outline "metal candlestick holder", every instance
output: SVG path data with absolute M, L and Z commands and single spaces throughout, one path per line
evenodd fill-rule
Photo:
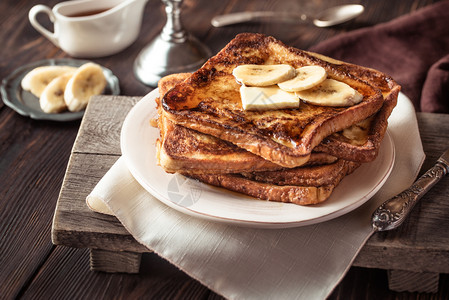
M 146 85 L 156 87 L 159 79 L 169 74 L 196 71 L 211 55 L 211 51 L 203 44 L 194 37 L 185 31 L 180 18 L 182 4 L 183 0 L 162 0 L 165 6 L 165 10 L 167 15 L 167 21 L 161 33 L 143 49 L 138 55 L 134 63 L 134 73 L 139 80 Z

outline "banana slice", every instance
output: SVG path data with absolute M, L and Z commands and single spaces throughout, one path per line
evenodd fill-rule
M 64 92 L 67 84 L 70 79 L 73 75 L 75 71 L 72 71 L 59 76 L 55 78 L 46 86 L 41 95 L 39 100 L 40 106 L 43 111 L 47 113 L 58 113 L 67 109 L 66 104 L 64 100 Z
M 299 98 L 295 94 L 283 91 L 279 87 L 275 85 L 268 87 L 248 87 L 243 84 L 240 88 L 240 92 L 242 103 L 243 108 L 246 110 L 272 110 L 288 108 L 299 108 Z
M 260 87 L 273 85 L 283 81 L 288 80 L 292 78 L 296 75 L 296 70 L 289 65 L 283 64 L 281 65 L 241 65 L 237 67 L 233 70 L 233 74 L 237 81 L 244 85 L 251 86 L 256 86 Z
M 351 106 L 356 104 L 362 101 L 363 97 L 360 93 L 348 85 L 342 82 L 336 80 L 330 79 L 326 79 L 320 84 L 310 89 L 302 91 L 295 92 L 298 97 L 302 100 L 309 103 L 322 106 Z
M 47 85 L 55 78 L 63 74 L 68 72 L 72 72 L 76 70 L 76 67 L 66 66 L 41 66 L 43 67 L 38 67 L 34 69 L 25 75 L 21 82 L 22 90 L 29 91 L 37 97 L 39 98 Z
M 282 90 L 290 92 L 295 92 L 304 90 L 309 89 L 323 82 L 327 78 L 327 74 L 326 70 L 322 67 L 318 66 L 306 66 L 296 69 L 296 76 L 289 80 L 282 82 L 278 83 L 278 85 Z
M 90 63 L 86 63 L 78 68 L 78 69 L 73 75 L 68 82 L 64 94 L 64 100 L 69 110 L 73 112 L 82 110 L 86 107 L 89 100 L 93 95 L 98 95 L 102 93 L 106 85 L 106 79 L 101 68 L 98 64 Z
M 349 139 L 351 144 L 355 145 L 360 146 L 366 143 L 367 142 L 370 125 L 371 122 L 373 117 L 370 117 L 366 119 L 343 130 L 342 133 L 343 136 Z

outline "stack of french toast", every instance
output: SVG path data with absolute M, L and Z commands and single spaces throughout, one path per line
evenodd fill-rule
M 243 33 L 238 35 L 196 72 L 169 75 L 161 79 L 158 84 L 160 97 L 157 98 L 159 137 L 157 144 L 157 162 L 167 173 L 179 173 L 202 182 L 245 194 L 259 199 L 307 205 L 320 203 L 328 199 L 339 182 L 361 165 L 375 160 L 387 129 L 387 120 L 396 104 L 400 87 L 391 77 L 376 70 L 339 61 L 317 54 L 289 47 L 272 37 L 259 34 Z

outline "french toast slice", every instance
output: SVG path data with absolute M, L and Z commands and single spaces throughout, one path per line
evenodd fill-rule
M 337 162 L 326 166 L 308 167 L 298 167 L 287 170 L 288 174 L 276 171 L 266 173 L 261 181 L 245 177 L 241 174 L 192 174 L 185 172 L 180 173 L 184 175 L 212 185 L 248 195 L 259 199 L 273 201 L 303 205 L 311 205 L 320 203 L 328 199 L 331 195 L 333 191 L 343 178 L 353 172 L 361 163 L 341 160 Z M 275 183 L 279 176 L 285 175 L 292 176 L 296 180 L 289 180 L 279 183 Z M 320 175 L 315 178 L 311 174 Z M 327 174 L 331 170 L 332 175 Z
M 249 152 L 242 148 L 238 147 L 231 143 L 203 133 L 175 124 L 166 117 L 166 112 L 161 108 L 160 98 L 157 98 L 158 122 L 158 126 L 160 130 L 160 137 L 157 142 L 157 159 L 158 163 L 167 173 L 174 173 L 182 170 L 191 173 L 229 173 L 238 171 L 249 172 L 257 170 L 274 170 L 281 169 L 282 167 Z M 180 73 L 166 76 L 159 80 L 158 87 L 161 97 L 176 85 L 189 77 L 192 73 Z
M 340 159 L 333 163 L 306 167 L 302 166 L 294 168 L 286 168 L 276 171 L 261 171 L 246 173 L 239 173 L 244 177 L 253 181 L 273 184 L 279 186 L 289 185 L 290 186 L 313 186 L 317 187 L 322 186 L 336 186 L 343 177 L 339 176 L 345 176 L 349 170 L 351 170 L 361 165 L 361 163 L 348 161 Z
M 372 161 L 376 158 L 382 141 L 388 126 L 388 118 L 396 105 L 398 96 L 401 89 L 400 85 L 391 77 L 377 70 L 343 62 L 317 53 L 307 52 L 310 54 L 326 61 L 331 64 L 337 65 L 357 77 L 362 79 L 381 91 L 384 99 L 384 104 L 378 113 L 350 127 L 326 137 L 314 150 L 321 151 L 347 160 L 363 162 L 368 162 Z
M 374 114 L 382 107 L 384 100 L 380 91 L 348 72 L 346 68 L 326 61 L 307 52 L 290 47 L 275 39 L 263 34 L 240 34 L 215 56 L 210 59 L 197 71 L 184 81 L 178 84 L 164 95 L 161 103 L 167 117 L 176 124 L 202 132 L 232 143 L 276 164 L 290 168 L 302 165 L 309 160 L 311 152 L 324 138 L 359 122 Z M 363 95 L 363 100 L 358 104 L 348 107 L 339 107 L 319 106 L 302 103 L 298 109 L 288 109 L 265 111 L 246 111 L 242 109 L 238 84 L 231 73 L 235 67 L 244 64 L 288 64 L 296 68 L 307 65 L 320 65 L 327 71 L 328 77 L 346 83 Z
M 166 129 L 159 147 L 159 163 L 167 172 L 174 173 L 180 170 L 199 173 L 228 173 L 276 170 L 283 168 L 230 143 L 175 124 L 163 116 L 164 111 L 160 107 L 158 98 L 158 106 L 161 117 L 158 119 L 166 125 L 158 126 Z M 397 97 L 400 87 L 392 78 L 376 70 L 363 68 L 337 61 L 326 57 L 322 58 L 333 63 L 344 64 L 348 67 L 349 72 L 362 78 L 381 90 L 385 100 L 381 110 L 374 116 L 368 118 L 350 127 L 325 138 L 314 150 L 309 161 L 306 165 L 332 164 L 338 158 L 354 161 L 367 162 L 374 160 L 376 156 L 387 127 L 387 120 L 397 101 Z M 177 84 L 189 77 L 190 73 L 167 75 L 159 81 L 159 91 L 162 96 Z
M 171 174 L 182 170 L 191 173 L 230 173 L 278 170 L 284 168 L 231 143 L 203 133 L 181 126 L 175 124 L 165 117 L 165 113 L 160 106 L 160 99 L 156 99 L 159 114 L 158 123 L 160 130 L 160 137 L 157 143 L 158 157 L 158 164 Z M 160 95 L 163 95 L 177 84 L 188 78 L 192 74 L 188 73 L 181 73 L 165 76 L 159 81 L 158 86 Z M 312 153 L 311 158 L 305 165 L 316 165 L 327 164 L 335 162 L 338 158 L 325 153 Z
M 325 160 L 316 160 L 322 154 L 314 153 L 312 159 L 316 165 L 299 167 L 290 169 L 283 168 L 232 144 L 221 140 L 172 123 L 171 121 L 164 117 L 164 113 L 160 106 L 160 100 L 157 99 L 159 115 L 158 123 L 161 133 L 161 137 L 158 141 L 159 164 L 163 166 L 166 171 L 173 167 L 173 171 L 206 183 L 238 192 L 262 199 L 273 201 L 292 203 L 300 205 L 310 205 L 322 202 L 329 198 L 334 189 L 344 177 L 358 167 L 359 163 L 341 160 L 335 161 L 336 157 L 331 157 L 331 161 L 325 161 L 330 157 L 324 154 Z M 159 91 L 162 96 L 175 85 L 189 76 L 189 74 L 173 74 L 165 77 L 159 81 Z M 272 164 L 277 171 L 264 171 L 250 172 L 255 170 L 255 162 Z M 221 174 L 223 170 L 235 172 L 240 169 L 241 174 Z M 222 167 L 227 168 L 232 168 L 227 170 Z M 209 174 L 213 172 L 218 174 Z

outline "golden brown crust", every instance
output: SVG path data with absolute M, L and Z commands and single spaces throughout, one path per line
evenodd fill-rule
M 172 173 L 183 170 L 191 172 L 210 173 L 229 173 L 238 171 L 247 172 L 258 170 L 278 170 L 284 168 L 280 166 L 255 155 L 226 141 L 205 134 L 199 133 L 187 128 L 176 125 L 166 118 L 162 117 L 161 119 L 164 124 L 165 132 L 162 138 L 162 142 L 158 145 L 159 163 L 167 172 Z
M 241 174 L 247 178 L 256 181 L 269 183 L 282 186 L 284 185 L 307 186 L 315 186 L 315 187 L 327 185 L 332 185 L 336 186 L 342 178 L 341 176 L 345 176 L 350 168 L 361 165 L 359 163 L 342 160 L 341 159 L 331 164 L 320 165 L 308 167 L 300 167 L 289 169 L 284 169 L 281 171 L 276 171 L 254 172 Z
M 347 162 L 342 170 L 338 173 L 334 183 L 329 185 L 314 186 L 302 185 L 304 186 L 294 185 L 278 185 L 271 183 L 249 179 L 237 174 L 221 174 L 217 175 L 211 174 L 197 174 L 181 173 L 184 175 L 201 181 L 205 183 L 224 188 L 258 198 L 258 199 L 303 205 L 309 205 L 321 203 L 329 198 L 334 189 L 344 177 L 354 171 L 360 164 L 352 162 Z M 301 172 L 302 167 L 296 168 L 296 171 Z
M 193 175 L 183 174 L 185 175 L 201 181 L 205 183 L 224 188 L 251 196 L 262 200 L 277 201 L 277 202 L 292 203 L 300 205 L 309 205 L 321 203 L 329 198 L 335 186 L 308 187 L 294 186 L 279 186 L 275 187 L 271 184 L 253 181 L 237 175 L 228 174 L 218 175 L 197 174 Z
M 376 158 L 382 141 L 386 132 L 388 124 L 388 118 L 397 103 L 397 98 L 401 88 L 391 77 L 374 69 L 362 67 L 340 61 L 312 52 L 308 52 L 309 54 L 339 66 L 355 76 L 360 78 L 381 91 L 384 98 L 384 103 L 381 109 L 373 117 L 367 126 L 360 123 L 353 125 L 364 131 L 364 137 L 361 141 L 346 137 L 344 132 L 337 132 L 325 138 L 314 150 L 319 151 L 331 154 L 343 159 L 362 162 L 368 162 L 372 161 Z
M 160 128 L 161 136 L 157 145 L 158 155 L 158 162 L 167 172 L 172 173 L 183 170 L 192 173 L 229 173 L 278 170 L 283 169 L 283 167 L 262 158 L 230 143 L 212 136 L 201 133 L 185 127 L 174 124 L 165 117 L 163 110 L 159 109 L 158 127 Z M 168 75 L 161 79 L 158 84 L 160 94 L 163 95 L 177 84 L 188 78 L 192 74 L 186 73 Z M 312 153 L 311 157 L 305 165 L 311 165 L 326 164 L 335 162 L 337 158 L 325 153 Z M 158 107 L 160 108 L 159 101 L 157 98 Z
M 159 127 L 162 128 L 160 141 L 158 144 L 158 162 L 168 173 L 174 173 L 181 170 L 198 173 L 228 173 L 245 172 L 279 170 L 284 168 L 223 140 L 174 124 L 169 120 L 163 116 L 159 118 Z M 315 153 L 314 151 L 306 165 L 313 165 L 333 163 L 337 158 L 325 153 Z
M 388 126 L 388 118 L 396 105 L 397 97 L 400 89 L 399 85 L 386 96 L 384 105 L 378 113 L 374 116 L 373 121 L 370 122 L 370 126 L 365 128 L 367 135 L 366 141 L 362 144 L 355 143 L 343 135 L 343 132 L 337 132 L 325 138 L 315 149 L 317 151 L 321 151 L 344 159 L 363 162 L 368 162 L 372 161 L 376 158 Z
M 314 154 L 313 160 L 308 162 L 307 165 L 321 163 L 321 164 L 332 163 L 338 157 L 347 160 L 363 162 L 369 162 L 373 160 L 377 157 L 378 151 L 388 125 L 388 118 L 397 103 L 397 99 L 400 87 L 392 78 L 376 70 L 361 67 L 345 63 L 314 53 L 310 53 L 330 62 L 342 65 L 347 68 L 348 72 L 360 77 L 381 90 L 384 98 L 384 104 L 379 112 L 374 116 L 369 118 L 368 124 L 360 125 L 366 121 L 360 122 L 352 127 L 363 127 L 364 135 L 363 139 L 355 139 L 346 137 L 343 132 L 337 132 L 325 138 L 313 151 L 322 152 L 321 158 Z M 192 74 L 188 73 L 182 73 L 180 74 L 169 75 L 159 80 L 159 92 L 163 95 L 178 83 L 188 78 Z M 176 163 L 176 159 L 182 159 L 182 154 L 175 156 L 170 150 L 165 154 L 172 157 L 166 161 L 167 171 L 174 172 L 184 167 L 188 167 L 189 162 L 185 159 L 183 163 Z M 223 166 L 223 161 L 219 160 L 210 163 L 212 172 L 219 173 L 221 168 L 226 168 L 226 172 L 239 170 L 240 167 Z M 197 136 L 201 136 L 201 133 L 176 125 L 172 126 L 179 127 L 185 132 L 180 136 L 184 136 L 187 141 Z M 229 153 L 236 151 L 237 156 L 240 148 L 230 145 Z M 253 167 L 252 171 L 261 170 L 270 170 L 270 168 L 259 167 Z M 201 171 L 202 166 L 192 162 L 192 164 L 197 166 L 198 171 Z M 251 155 L 252 159 L 260 160 L 261 158 L 255 155 Z M 200 163 L 208 161 L 206 156 Z M 245 162 L 251 165 L 251 160 Z M 323 153 L 330 154 L 326 157 Z M 205 145 L 206 149 L 211 147 Z M 177 141 L 180 143 L 181 139 Z
M 158 163 L 166 172 L 173 173 L 181 170 L 188 171 L 192 173 L 229 173 L 238 170 L 245 172 L 268 170 L 277 170 L 282 168 L 282 167 L 253 154 L 230 143 L 212 136 L 197 132 L 191 129 L 181 126 L 175 124 L 168 119 L 165 112 L 161 109 L 159 99 L 156 99 L 159 114 L 158 125 L 160 129 L 160 138 L 157 144 L 157 157 Z M 178 74 L 174 74 L 163 77 L 158 83 L 159 93 L 163 95 L 177 84 L 188 78 L 192 74 L 188 73 L 182 73 Z M 323 161 L 325 157 L 330 161 L 331 155 L 321 154 L 317 159 Z
M 353 76 L 344 69 L 297 49 L 286 46 L 276 39 L 259 34 L 240 34 L 221 51 L 201 68 L 186 80 L 165 94 L 162 101 L 163 107 L 167 113 L 167 117 L 177 124 L 229 141 L 245 149 L 277 164 L 287 167 L 294 167 L 305 163 L 313 148 L 329 135 L 364 119 L 378 111 L 382 105 L 383 99 L 379 90 L 372 87 L 365 82 Z M 231 73 L 235 66 L 248 63 L 255 64 L 270 63 L 268 64 L 285 63 L 297 67 L 305 65 L 321 65 L 326 69 L 329 77 L 345 82 L 356 89 L 365 97 L 360 104 L 345 108 L 321 107 L 301 103 L 300 109 L 254 112 L 244 111 L 241 106 L 238 85 Z
M 158 81 L 158 88 L 160 95 L 164 95 L 177 84 L 188 78 L 192 74 L 190 73 L 178 73 L 176 74 L 172 74 L 165 76 Z

